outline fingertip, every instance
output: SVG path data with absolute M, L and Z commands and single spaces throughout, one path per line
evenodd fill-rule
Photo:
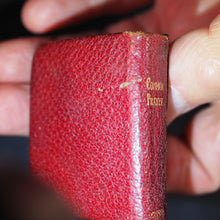
M 37 17 L 36 19 L 36 5 L 39 2 L 27 1 L 24 5 L 21 12 L 21 18 L 24 26 L 30 31 L 34 33 L 42 33 L 43 31 L 41 24 L 42 22 L 41 23 Z
M 4 135 L 28 136 L 29 132 L 29 110 L 30 96 L 28 91 L 28 87 L 20 86 L 6 85 L 2 85 L 0 88 L 0 98 L 1 102 L 0 115 L 1 124 L 0 125 L 0 135 Z
M 56 18 L 60 18 L 58 17 L 59 13 L 59 10 L 57 6 L 54 1 L 27 1 L 24 5 L 21 12 L 21 18 L 24 26 L 30 31 L 37 34 L 41 34 L 47 32 L 48 29 L 52 26 L 55 21 Z

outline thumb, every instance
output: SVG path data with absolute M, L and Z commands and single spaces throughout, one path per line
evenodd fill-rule
M 208 103 L 220 99 L 220 14 L 210 24 L 209 28 L 200 29 L 189 33 L 180 38 L 172 45 L 170 53 L 169 86 L 168 120 L 168 123 L 178 116 L 202 104 Z

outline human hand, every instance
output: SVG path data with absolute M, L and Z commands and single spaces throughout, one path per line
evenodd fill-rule
M 172 43 L 170 50 L 169 79 L 169 100 L 167 118 L 168 124 L 178 116 L 204 103 L 211 103 L 211 106 L 198 113 L 187 128 L 185 141 L 173 136 L 168 137 L 167 173 L 168 183 L 168 191 L 172 192 L 191 193 L 197 194 L 210 192 L 218 189 L 220 185 L 220 160 L 220 137 L 217 131 L 220 125 L 219 108 L 220 90 L 219 86 L 220 78 L 219 74 L 220 68 L 220 16 L 216 17 L 220 10 L 220 2 L 216 0 L 202 1 L 193 0 L 187 5 L 184 0 L 158 0 L 151 10 L 106 28 L 105 32 L 116 32 L 126 30 L 140 30 L 148 32 L 168 33 Z M 29 113 L 29 85 L 31 69 L 31 63 L 34 52 L 39 45 L 48 39 L 32 38 L 15 40 L 1 43 L 0 48 L 0 98 L 1 102 L 0 115 L 1 124 L 0 133 L 5 134 L 28 135 Z M 32 32 L 43 33 L 71 20 L 85 17 L 88 11 L 92 9 L 93 13 L 114 13 L 114 8 L 117 8 L 117 13 L 129 10 L 146 4 L 151 1 L 124 1 L 120 1 L 88 0 L 52 0 L 48 1 L 38 0 L 29 0 L 24 7 L 22 15 L 24 23 Z

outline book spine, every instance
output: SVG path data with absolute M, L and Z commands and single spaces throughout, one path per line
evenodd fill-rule
M 129 68 L 128 73 L 128 82 L 132 82 L 129 88 L 130 113 L 131 148 L 131 152 L 133 175 L 131 179 L 131 197 L 133 213 L 133 219 L 158 219 L 162 220 L 166 218 L 166 131 L 166 117 L 167 95 L 167 57 L 168 43 L 166 37 L 162 36 L 158 38 L 139 34 L 133 34 L 131 38 L 130 52 L 128 56 L 128 64 Z

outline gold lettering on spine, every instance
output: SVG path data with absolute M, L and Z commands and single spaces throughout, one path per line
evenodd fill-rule
M 146 85 L 147 89 L 152 91 L 152 90 L 156 91 L 160 91 L 164 90 L 164 86 L 162 82 L 152 82 L 150 77 L 148 77 L 146 83 Z
M 151 217 L 154 219 L 156 219 L 160 217 L 165 215 L 165 211 L 163 209 L 159 209 L 161 210 L 158 210 L 154 212 L 151 213 Z
M 147 90 L 152 91 L 163 91 L 164 89 L 164 84 L 161 82 L 153 82 L 150 77 L 148 77 L 146 83 Z M 165 103 L 164 102 L 163 98 L 159 97 L 152 97 L 150 93 L 147 93 L 147 105 L 150 106 L 161 106 Z
M 152 106 L 162 106 L 163 104 L 163 98 L 151 97 L 151 94 L 149 93 L 147 93 L 147 105 Z

